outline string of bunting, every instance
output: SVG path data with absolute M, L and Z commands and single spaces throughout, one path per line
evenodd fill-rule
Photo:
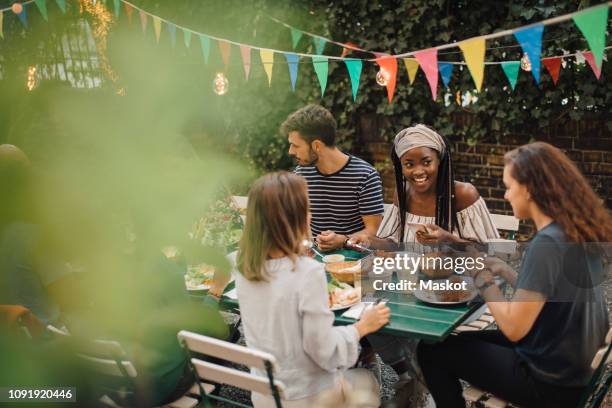
M 258 51 L 270 86 L 272 79 L 272 68 L 275 63 L 275 54 L 282 54 L 288 66 L 292 88 L 295 92 L 298 68 L 302 58 L 311 60 L 320 85 L 323 97 L 327 83 L 329 61 L 345 63 L 349 76 L 354 100 L 356 100 L 364 61 L 378 64 L 377 82 L 387 88 L 388 102 L 392 102 L 396 84 L 398 60 L 402 60 L 408 73 L 409 81 L 412 85 L 420 67 L 423 71 L 428 82 L 433 100 L 437 99 L 438 81 L 440 77 L 444 86 L 448 88 L 455 65 L 466 65 L 479 92 L 482 87 L 485 65 L 500 65 L 514 91 L 520 67 L 530 70 L 537 84 L 540 82 L 541 64 L 546 68 L 556 85 L 564 57 L 575 56 L 579 62 L 586 61 L 599 80 L 605 50 L 611 47 L 605 47 L 608 15 L 612 1 L 582 10 L 524 26 L 425 49 L 396 54 L 364 50 L 351 43 L 338 42 L 291 26 L 273 17 L 268 18 L 290 29 L 294 52 L 290 52 L 246 44 L 192 30 L 153 14 L 125 0 L 112 0 L 115 16 L 120 17 L 122 2 L 130 24 L 134 11 L 138 11 L 141 27 L 145 33 L 150 19 L 158 43 L 164 26 L 169 35 L 172 47 L 176 47 L 176 34 L 178 29 L 183 32 L 184 46 L 190 48 L 192 36 L 198 36 L 205 64 L 209 62 L 212 40 L 217 42 L 223 63 L 227 70 L 233 45 L 239 47 L 246 80 L 249 76 L 252 50 Z M 586 40 L 590 51 L 542 58 L 542 37 L 545 26 L 563 22 L 572 20 Z M 525 55 L 521 61 L 485 61 L 486 41 L 510 35 L 514 36 Z M 26 6 L 34 3 L 46 21 L 47 17 L 46 0 L 29 0 L 0 10 L 0 38 L 4 38 L 2 29 L 4 13 L 10 10 L 18 16 L 23 25 L 27 27 Z M 463 62 L 438 61 L 438 51 L 458 47 L 464 58 Z M 316 54 L 296 53 L 295 49 L 303 33 L 313 38 Z M 322 55 L 327 42 L 343 47 L 342 56 Z M 371 53 L 375 58 L 355 58 L 346 56 L 350 50 Z M 65 0 L 55 0 L 61 11 L 66 12 Z M 100 2 L 105 5 L 110 0 L 91 0 L 94 5 Z

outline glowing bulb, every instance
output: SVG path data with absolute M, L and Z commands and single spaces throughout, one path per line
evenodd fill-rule
M 531 68 L 531 63 L 527 54 L 524 54 L 522 58 L 521 57 L 520 65 L 521 69 L 528 72 L 531 71 L 532 67 Z
M 23 7 L 21 3 L 15 3 L 11 6 L 11 10 L 16 14 L 20 14 L 23 10 Z
M 390 73 L 382 68 L 377 72 L 376 77 L 376 82 L 381 86 L 385 86 L 387 85 L 390 78 Z
M 218 95 L 223 95 L 227 93 L 228 91 L 229 82 L 228 80 L 222 72 L 218 72 L 215 76 L 214 80 L 213 81 L 213 91 Z
M 31 65 L 28 69 L 28 75 L 26 87 L 27 87 L 28 91 L 32 91 L 35 87 L 37 85 L 36 76 L 36 67 L 32 66 Z

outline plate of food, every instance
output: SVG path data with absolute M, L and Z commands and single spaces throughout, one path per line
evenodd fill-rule
M 208 290 L 212 286 L 212 282 L 214 277 L 215 270 L 213 266 L 205 264 L 199 264 L 201 265 L 188 266 L 187 274 L 184 275 L 185 279 L 185 283 L 187 290 L 192 291 L 199 291 Z
M 464 276 L 458 276 L 456 275 L 446 279 L 429 280 L 426 285 L 420 284 L 418 289 L 414 292 L 415 297 L 419 300 L 426 303 L 438 305 L 457 305 L 466 303 L 472 300 L 477 296 L 478 292 L 474 286 L 472 278 Z
M 334 279 L 338 281 L 353 285 L 355 278 L 360 276 L 361 268 L 361 261 L 340 261 L 342 262 L 327 263 L 325 266 L 326 271 L 330 273 Z
M 328 283 L 329 306 L 332 311 L 340 310 L 348 308 L 360 302 L 361 298 L 361 294 L 360 290 L 348 284 L 332 278 Z

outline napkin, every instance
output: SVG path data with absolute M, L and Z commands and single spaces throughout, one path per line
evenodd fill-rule
M 343 317 L 351 318 L 357 320 L 361 317 L 361 315 L 365 309 L 374 305 L 374 302 L 361 302 L 354 305 L 342 314 Z

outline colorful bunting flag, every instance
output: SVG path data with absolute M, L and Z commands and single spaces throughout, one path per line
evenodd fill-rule
M 482 37 L 477 37 L 460 43 L 458 44 L 463 53 L 467 65 L 478 91 L 480 92 L 484 76 L 485 39 Z
M 594 56 L 597 68 L 601 69 L 602 62 L 605 46 L 605 41 L 608 18 L 608 14 L 609 6 L 606 4 L 599 7 L 595 7 L 584 11 L 574 15 L 573 20 L 584 36 Z
M 318 37 L 313 37 L 314 44 L 315 46 L 315 50 L 317 55 L 322 55 L 327 41 L 325 39 Z
M 260 52 L 260 57 L 265 71 L 268 78 L 269 86 L 271 86 L 272 73 L 273 69 L 274 55 L 274 51 L 261 49 Z
M 295 86 L 297 77 L 299 58 L 299 56 L 295 54 L 290 53 L 286 53 L 285 56 L 287 60 L 289 71 L 292 89 L 295 93 Z
M 511 86 L 512 90 L 514 90 L 516 85 L 517 80 L 520 67 L 520 62 L 516 61 L 509 61 L 507 62 L 501 62 L 501 66 Z
M 21 13 L 17 14 L 19 18 L 19 19 L 25 28 L 29 27 L 28 26 L 27 18 L 27 14 L 26 10 L 27 8 L 27 4 L 23 4 Z
M 302 31 L 298 30 L 294 28 L 291 28 L 290 30 L 292 41 L 292 45 L 294 50 L 295 50 L 302 36 Z
M 191 31 L 186 29 L 183 29 L 184 43 L 186 48 L 188 49 L 190 48 L 191 40 Z
M 140 10 L 139 13 L 141 25 L 144 34 L 145 32 L 146 34 L 147 22 L 147 14 L 142 10 Z
M 548 58 L 542 59 L 542 62 L 547 69 L 550 74 L 553 81 L 553 84 L 556 85 L 558 79 L 561 66 L 562 59 L 561 57 L 557 57 L 555 58 Z
M 403 60 L 408 73 L 409 79 L 409 83 L 412 85 L 416 77 L 419 68 L 419 64 L 417 60 L 412 58 L 404 58 Z
M 595 75 L 598 80 L 600 79 L 601 71 L 601 66 L 597 66 L 594 56 L 594 55 L 591 51 L 587 51 L 582 53 L 584 57 L 593 71 Z
M 541 48 L 542 36 L 544 28 L 544 24 L 538 24 L 532 27 L 513 32 L 515 37 L 521 46 L 523 50 L 528 56 L 529 60 L 531 63 L 531 71 L 537 83 L 539 84 L 541 64 Z
M 363 64 L 361 60 L 351 59 L 346 59 L 344 61 L 349 73 L 349 76 L 351 81 L 351 85 L 353 97 L 353 100 L 356 101 L 357 94 L 360 80 L 360 76 L 362 69 Z
M 176 32 L 177 28 L 175 24 L 169 23 L 167 23 L 169 35 L 170 35 L 171 44 L 172 48 L 175 48 L 176 44 Z
M 225 69 L 228 67 L 231 50 L 231 45 L 229 42 L 225 41 L 219 40 L 218 43 L 223 63 L 224 63 Z
M 205 64 L 208 64 L 210 52 L 210 40 L 209 38 L 201 34 L 199 35 L 201 47 Z
M 415 57 L 423 70 L 427 78 L 431 91 L 433 100 L 435 101 L 437 97 L 438 72 L 437 55 L 437 49 L 429 49 L 421 51 L 415 52 Z
M 380 67 L 381 71 L 383 71 L 386 78 L 386 85 L 388 97 L 388 103 L 390 104 L 392 101 L 396 84 L 397 70 L 397 60 L 395 57 L 391 57 L 385 56 L 381 54 L 377 54 L 376 61 Z
M 156 16 L 152 16 L 153 20 L 154 31 L 155 33 L 156 41 L 159 43 L 161 31 L 161 23 L 162 23 L 160 18 Z
M 0 38 L 4 39 L 3 30 L 3 20 L 4 12 L 0 11 Z
M 130 4 L 126 3 L 124 3 L 125 8 L 128 19 L 128 22 L 131 26 L 132 20 L 133 8 Z
M 46 21 L 48 21 L 48 17 L 46 5 L 46 0 L 34 0 L 41 14 L 45 20 Z
M 65 0 L 56 0 L 56 2 L 58 6 L 64 15 L 66 13 L 66 9 Z
M 323 56 L 313 56 L 312 59 L 314 68 L 318 79 L 320 84 L 322 96 L 324 95 L 326 87 L 328 75 L 328 58 Z
M 449 83 L 451 78 L 454 65 L 449 63 L 442 62 L 438 64 L 439 72 L 445 87 L 448 88 Z
M 120 15 L 120 12 L 121 0 L 114 0 L 114 4 L 115 14 L 118 19 Z
M 244 70 L 245 74 L 245 79 L 248 80 L 249 75 L 250 71 L 251 59 L 251 48 L 248 46 L 244 45 L 240 45 L 240 49 L 242 57 Z

